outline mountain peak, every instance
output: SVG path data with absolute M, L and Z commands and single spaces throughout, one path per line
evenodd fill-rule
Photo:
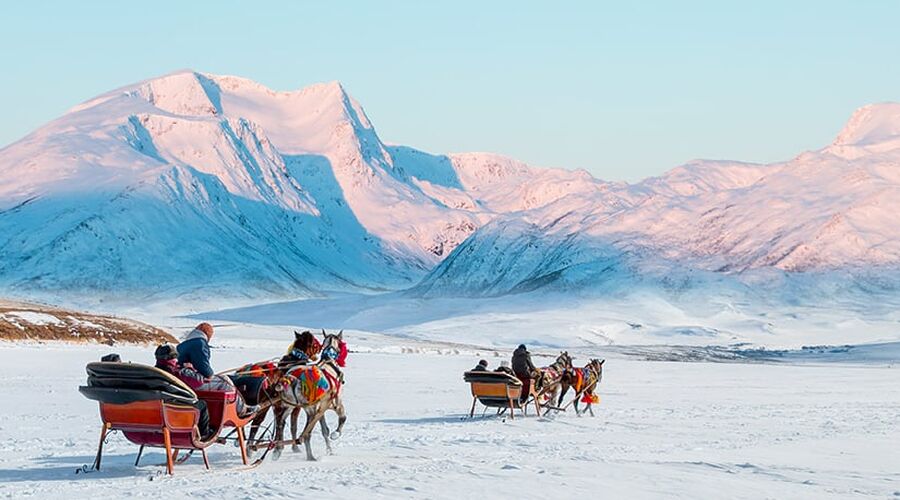
M 892 102 L 886 102 L 863 106 L 856 110 L 833 142 L 833 146 L 870 146 L 900 136 L 900 103 Z
M 184 70 L 166 75 L 146 82 L 138 88 L 138 93 L 159 109 L 179 115 L 207 116 L 222 114 L 220 88 L 211 78 L 204 74 L 188 70 Z

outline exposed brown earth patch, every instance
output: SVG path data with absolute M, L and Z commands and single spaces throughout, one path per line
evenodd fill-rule
M 0 300 L 0 340 L 57 341 L 80 343 L 101 343 L 109 345 L 121 343 L 142 344 L 176 342 L 175 338 L 163 330 L 147 324 L 123 318 L 92 314 L 36 304 Z

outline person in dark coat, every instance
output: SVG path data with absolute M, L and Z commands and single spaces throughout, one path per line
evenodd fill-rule
M 488 362 L 483 359 L 478 362 L 478 364 L 470 371 L 488 371 Z
M 155 367 L 174 376 L 186 384 L 192 389 L 197 389 L 205 383 L 205 377 L 191 368 L 179 365 L 177 358 L 177 352 L 176 348 L 168 344 L 164 344 L 157 347 L 154 354 L 156 359 Z M 212 433 L 210 426 L 210 420 L 207 403 L 199 398 L 193 406 L 199 410 L 200 414 L 198 421 L 198 429 L 201 435 L 201 439 L 207 439 Z
M 531 381 L 536 369 L 533 363 L 525 345 L 521 344 L 513 353 L 511 362 L 513 371 L 515 375 L 523 384 L 522 391 L 521 402 L 526 402 L 530 393 Z
M 522 343 L 513 353 L 511 362 L 513 371 L 517 377 L 523 378 L 530 378 L 536 369 L 531 359 L 530 353 L 527 350 L 526 346 Z

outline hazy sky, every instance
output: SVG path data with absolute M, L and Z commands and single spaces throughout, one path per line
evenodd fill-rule
M 18 2 L 4 4 L 0 25 L 0 111 L 0 147 L 14 141 L 79 102 L 117 87 L 182 68 L 247 77 L 282 91 L 321 81 L 339 80 L 362 104 L 384 140 L 436 152 L 489 151 L 506 154 L 536 165 L 585 168 L 600 178 L 634 180 L 661 172 L 693 158 L 722 158 L 752 161 L 776 161 L 828 144 L 855 108 L 867 103 L 900 99 L 900 2 L 722 2 L 501 2 L 497 1 L 409 2 L 168 2 L 148 0 L 140 2 Z

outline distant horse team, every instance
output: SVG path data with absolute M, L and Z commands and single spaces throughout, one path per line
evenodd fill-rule
M 500 414 L 507 409 L 520 408 L 527 413 L 527 404 L 533 401 L 537 415 L 541 414 L 541 408 L 564 412 L 572 403 L 578 416 L 588 411 L 593 417 L 592 405 L 600 402 L 595 390 L 602 378 L 604 360 L 592 359 L 583 367 L 574 367 L 573 358 L 567 351 L 562 351 L 550 365 L 539 368 L 534 365 L 527 347 L 523 343 L 512 353 L 512 369 L 504 362 L 492 372 L 488 371 L 487 360 L 481 360 L 476 367 L 465 374 L 466 381 L 472 383 L 473 406 L 469 416 L 474 416 L 474 403 L 479 400 L 487 407 L 495 406 Z M 564 399 L 569 389 L 573 389 L 576 395 L 567 405 L 563 406 Z M 579 409 L 579 401 L 587 404 L 583 411 Z

